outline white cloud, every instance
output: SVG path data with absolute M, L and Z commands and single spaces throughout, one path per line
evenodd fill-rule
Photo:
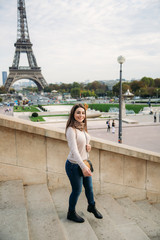
M 27 13 L 29 31 L 34 53 L 36 57 L 38 64 L 42 69 L 42 73 L 48 82 L 55 82 L 59 81 L 66 82 L 101 79 L 114 79 L 118 77 L 118 69 L 117 56 L 125 54 L 126 60 L 124 67 L 124 74 L 127 79 L 138 78 L 149 75 L 154 78 L 159 77 L 160 73 L 158 62 L 160 63 L 160 47 L 159 43 L 160 35 L 160 31 L 159 27 L 160 17 L 159 13 L 160 9 L 160 0 L 118 0 L 45 0 L 25 0 Z M 1 34 L 0 39 L 1 43 L 0 70 L 7 70 L 11 66 L 15 49 L 13 44 L 16 42 L 16 23 L 17 19 L 16 8 L 16 1 L 10 0 L 0 0 L 0 20 Z

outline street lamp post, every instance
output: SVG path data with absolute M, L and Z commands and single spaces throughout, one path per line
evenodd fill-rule
M 125 61 L 125 58 L 123 56 L 119 56 L 117 59 L 117 60 L 120 65 L 120 83 L 119 98 L 119 131 L 118 142 L 121 143 L 122 143 L 122 65 Z

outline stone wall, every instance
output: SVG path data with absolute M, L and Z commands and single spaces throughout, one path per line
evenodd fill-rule
M 69 187 L 69 182 L 65 172 L 65 162 L 69 151 L 65 136 L 64 131 L 60 129 L 51 129 L 39 123 L 35 123 L 3 115 L 0 115 L 0 181 L 3 181 L 15 179 L 23 179 L 24 185 L 44 183 L 47 183 L 50 188 Z M 152 201 L 160 201 L 160 154 L 139 149 L 127 146 L 127 145 L 115 143 L 96 138 L 92 138 L 91 142 L 92 148 L 90 155 L 95 170 L 93 176 L 94 188 L 95 192 L 100 193 L 106 192 L 110 193 L 115 197 L 129 196 L 134 200 L 138 200 L 148 198 Z

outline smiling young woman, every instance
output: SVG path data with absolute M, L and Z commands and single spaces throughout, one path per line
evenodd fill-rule
M 77 108 L 74 114 L 74 116 L 75 120 L 79 122 L 79 123 L 83 122 L 86 116 L 85 114 L 85 110 L 81 107 Z
M 102 217 L 101 213 L 96 209 L 95 205 L 93 189 L 92 180 L 92 174 L 90 169 L 85 165 L 83 161 L 87 159 L 87 155 L 91 150 L 91 145 L 89 144 L 90 140 L 90 137 L 87 131 L 86 111 L 85 107 L 81 104 L 77 104 L 72 107 L 66 126 L 66 136 L 70 150 L 66 163 L 65 167 L 68 178 L 69 178 L 72 189 L 69 199 L 69 207 L 67 217 L 69 220 L 81 223 L 85 220 L 77 214 L 75 210 L 76 205 L 80 194 L 82 190 L 82 183 L 85 189 L 85 194 L 88 202 L 88 206 L 87 211 L 93 213 L 95 217 L 101 219 Z M 80 174 L 79 167 L 81 168 L 83 175 Z

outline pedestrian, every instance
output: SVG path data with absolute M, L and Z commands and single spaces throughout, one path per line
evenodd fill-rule
M 150 99 L 148 103 L 149 109 L 151 106 L 151 104 Z
M 115 123 L 113 119 L 112 124 L 112 133 L 115 134 Z
M 107 128 L 107 132 L 110 132 L 110 120 L 108 120 L 107 122 L 106 120 Z
M 71 184 L 72 190 L 69 199 L 69 206 L 67 215 L 67 219 L 76 222 L 81 223 L 86 221 L 76 213 L 76 205 L 79 197 L 82 190 L 82 183 L 85 189 L 85 194 L 88 202 L 88 206 L 87 211 L 94 214 L 95 217 L 101 219 L 103 217 L 100 212 L 96 209 L 93 190 L 92 178 L 92 174 L 90 168 L 85 165 L 83 161 L 87 159 L 87 156 L 91 150 L 91 145 L 89 144 L 90 140 L 90 137 L 87 131 L 86 108 L 81 104 L 77 104 L 72 107 L 66 126 L 66 136 L 68 144 L 70 151 L 65 166 L 66 172 Z M 81 169 L 81 172 L 84 174 L 79 174 Z
M 156 113 L 155 111 L 154 118 L 154 122 L 156 122 Z

